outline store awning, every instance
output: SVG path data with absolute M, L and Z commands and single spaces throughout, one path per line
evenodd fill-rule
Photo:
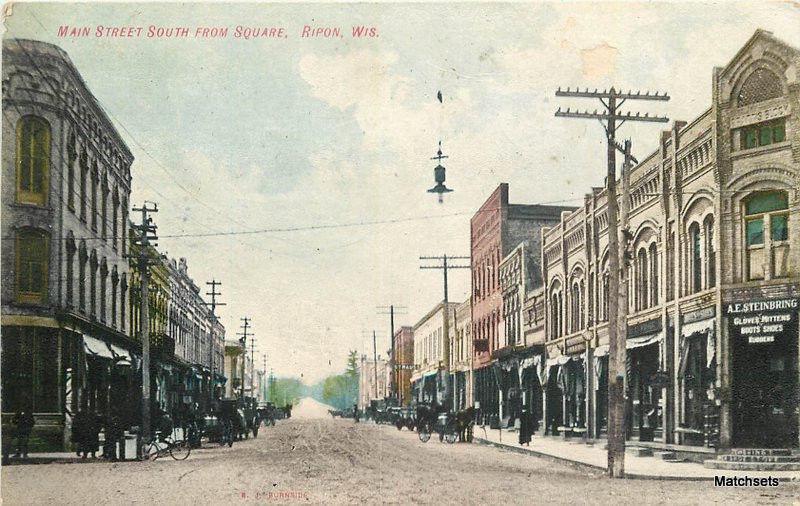
M 628 350 L 642 347 L 658 343 L 662 338 L 664 332 L 660 332 L 651 334 L 634 338 L 626 339 L 626 348 Z
M 688 337 L 694 335 L 694 334 L 705 333 L 713 331 L 715 324 L 715 318 L 711 318 L 703 320 L 687 324 L 684 324 L 681 328 L 681 333 L 682 337 Z
M 84 349 L 85 351 L 95 357 L 110 359 L 114 359 L 112 352 L 105 342 L 87 335 L 83 335 Z
M 598 358 L 600 357 L 607 356 L 609 351 L 609 345 L 602 345 L 600 346 L 599 346 L 594 349 L 593 356 Z
M 439 371 L 437 370 L 433 370 L 422 374 L 421 377 L 424 378 L 425 378 L 436 375 Z
M 131 365 L 132 362 L 130 353 L 126 350 L 120 347 L 113 344 L 107 343 L 108 347 L 110 348 L 115 360 L 118 365 Z

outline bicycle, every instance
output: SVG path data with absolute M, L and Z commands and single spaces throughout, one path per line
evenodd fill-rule
M 191 448 L 188 442 L 184 440 L 174 440 L 171 436 L 163 437 L 160 432 L 156 432 L 156 436 L 148 443 L 141 444 L 141 460 L 155 460 L 168 454 L 175 460 L 185 460 L 191 452 Z

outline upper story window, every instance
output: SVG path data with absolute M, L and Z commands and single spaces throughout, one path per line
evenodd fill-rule
M 46 301 L 47 295 L 49 259 L 49 237 L 47 233 L 36 229 L 26 228 L 18 231 L 16 246 L 16 266 L 17 300 L 24 303 L 42 303 Z
M 49 125 L 44 119 L 34 116 L 24 116 L 17 124 L 17 150 L 16 155 L 17 177 L 17 198 L 18 202 L 42 205 L 46 204 L 50 163 L 50 142 L 51 134 Z
M 768 145 L 785 141 L 786 137 L 785 128 L 785 118 L 778 119 L 744 127 L 740 129 L 740 149 L 744 150 Z
M 702 256 L 700 228 L 697 223 L 693 223 L 689 229 L 689 237 L 691 252 L 690 260 L 691 264 L 690 275 L 691 273 L 690 284 L 690 293 L 696 293 L 702 290 Z
M 789 230 L 788 223 L 789 209 L 788 194 L 783 191 L 756 192 L 745 201 L 744 210 L 744 229 L 747 258 L 746 264 L 747 272 L 747 279 L 753 280 L 787 276 L 788 272 L 788 248 Z
M 766 68 L 760 67 L 751 73 L 744 82 L 737 97 L 737 103 L 739 107 L 745 106 L 779 97 L 783 95 L 783 91 L 780 79 L 777 74 Z

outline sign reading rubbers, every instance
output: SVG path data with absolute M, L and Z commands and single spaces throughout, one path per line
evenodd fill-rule
M 731 335 L 750 344 L 773 343 L 777 341 L 783 341 L 789 332 L 796 332 L 796 321 L 800 304 L 796 298 L 768 300 L 725 304 L 725 312 L 729 319 Z

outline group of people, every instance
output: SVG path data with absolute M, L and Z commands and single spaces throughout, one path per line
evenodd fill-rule
M 90 455 L 95 458 L 100 446 L 99 433 L 105 428 L 105 437 L 103 447 L 103 458 L 114 461 L 118 460 L 117 449 L 118 442 L 124 437 L 124 427 L 120 417 L 116 414 L 112 414 L 106 417 L 82 408 L 75 415 L 72 422 L 72 441 L 75 445 L 77 455 L 85 459 Z

